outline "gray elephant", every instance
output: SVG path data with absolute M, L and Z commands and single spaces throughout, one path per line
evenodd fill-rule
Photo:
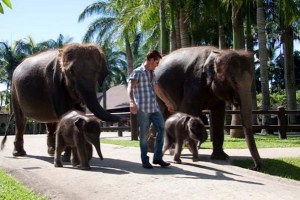
M 211 157 L 213 159 L 227 159 L 230 157 L 223 151 L 224 134 L 225 102 L 227 101 L 241 108 L 242 123 L 246 140 L 249 149 L 255 165 L 252 169 L 257 170 L 261 168 L 262 164 L 255 142 L 252 129 L 252 94 L 251 89 L 253 78 L 253 74 L 251 69 L 253 64 L 253 55 L 244 51 L 222 50 L 209 46 L 202 47 L 194 47 L 178 49 L 162 58 L 158 67 L 155 72 L 159 86 L 174 103 L 177 107 L 178 111 L 195 116 L 201 116 L 202 110 L 207 109 L 211 110 L 211 136 L 213 144 L 213 151 Z M 165 116 L 169 116 L 170 114 L 162 103 L 159 104 Z
M 195 117 L 187 114 L 181 113 L 177 113 L 170 116 L 165 122 L 165 137 L 163 151 L 164 153 L 169 149 L 175 146 L 175 152 L 174 159 L 175 163 L 180 164 L 181 162 L 180 155 L 181 157 L 182 148 L 185 141 L 188 142 L 189 148 L 193 155 L 193 160 L 194 162 L 199 160 L 198 149 L 198 142 L 202 143 L 207 140 L 208 136 L 203 123 L 199 117 Z
M 55 167 L 63 167 L 61 160 L 61 154 L 65 147 L 72 147 L 72 165 L 75 166 L 78 164 L 78 158 L 80 163 L 80 168 L 85 170 L 90 169 L 89 161 L 92 157 L 92 146 L 93 144 L 101 160 L 103 160 L 100 145 L 100 122 L 98 118 L 92 117 L 88 117 L 82 112 L 73 110 L 67 113 L 63 116 L 57 125 L 56 132 L 56 143 L 54 163 Z
M 46 122 L 49 130 L 48 143 L 48 154 L 54 154 L 55 136 L 54 138 L 55 125 L 62 115 L 68 111 L 75 109 L 84 112 L 86 107 L 97 117 L 102 120 L 112 122 L 117 122 L 122 121 L 120 117 L 109 113 L 101 107 L 97 99 L 96 92 L 96 87 L 97 83 L 102 84 L 108 72 L 105 61 L 105 57 L 102 51 L 94 44 L 70 44 L 61 49 L 55 50 L 51 50 L 32 56 L 26 59 L 14 70 L 12 78 L 11 99 L 16 126 L 13 156 L 22 156 L 26 155 L 23 145 L 23 136 L 26 123 L 26 117 L 42 122 Z M 7 138 L 5 136 L 2 143 L 2 149 Z

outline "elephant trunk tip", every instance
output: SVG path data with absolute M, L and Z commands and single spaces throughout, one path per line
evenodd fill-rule
M 2 141 L 1 144 L 0 150 L 2 151 L 4 149 L 7 137 L 5 136 Z

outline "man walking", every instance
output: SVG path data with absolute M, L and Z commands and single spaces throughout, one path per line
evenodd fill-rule
M 155 74 L 153 73 L 154 69 L 158 66 L 160 59 L 162 58 L 159 52 L 154 50 L 148 53 L 145 59 L 145 61 L 140 67 L 133 70 L 129 77 L 129 81 L 127 90 L 129 98 L 130 104 L 130 112 L 133 114 L 137 114 L 137 118 L 140 130 L 140 145 L 142 165 L 145 168 L 149 169 L 153 168 L 149 161 L 149 156 L 147 156 L 148 148 L 147 144 L 148 134 L 151 121 L 156 129 L 157 133 L 154 150 L 153 164 L 157 164 L 163 167 L 169 166 L 171 164 L 163 161 L 162 156 L 162 151 L 164 139 L 164 120 L 162 114 L 159 109 L 156 99 L 156 95 L 165 103 L 169 111 L 173 112 L 175 108 L 171 102 L 166 97 L 162 91 L 159 87 L 156 80 Z

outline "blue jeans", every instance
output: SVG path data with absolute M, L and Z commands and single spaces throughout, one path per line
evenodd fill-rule
M 146 163 L 149 162 L 149 157 L 147 156 L 148 148 L 147 140 L 148 140 L 149 131 L 150 123 L 152 122 L 157 132 L 154 149 L 154 155 L 153 160 L 162 160 L 162 151 L 164 140 L 164 119 L 161 113 L 162 112 L 146 113 L 144 112 L 139 110 L 137 114 L 137 118 L 139 125 L 140 130 L 139 130 L 141 157 L 142 163 Z

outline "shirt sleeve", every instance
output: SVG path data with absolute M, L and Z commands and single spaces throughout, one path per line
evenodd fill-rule
M 133 70 L 131 74 L 129 75 L 128 80 L 138 80 L 139 79 L 139 75 L 138 71 L 134 70 Z

